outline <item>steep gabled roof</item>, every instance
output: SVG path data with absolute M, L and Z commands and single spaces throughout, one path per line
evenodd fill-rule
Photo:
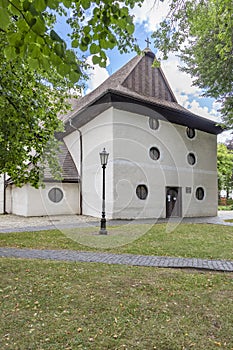
M 73 130 L 66 121 L 72 119 L 72 124 L 78 128 L 87 123 L 103 111 L 112 106 L 125 110 L 126 106 L 123 102 L 129 102 L 135 105 L 135 113 L 139 113 L 143 114 L 143 109 L 138 107 L 146 106 L 152 111 L 156 112 L 156 116 L 161 115 L 161 117 L 170 122 L 195 128 L 215 134 L 222 132 L 221 127 L 216 127 L 214 122 L 196 115 L 178 104 L 176 99 L 161 68 L 157 68 L 152 66 L 155 56 L 153 52 L 147 47 L 141 55 L 137 55 L 116 72 L 107 79 L 98 87 L 90 93 L 79 99 L 73 111 L 61 118 L 66 125 L 66 133 L 72 132 Z M 132 105 L 129 110 L 133 111 Z
M 59 151 L 57 153 L 58 160 L 62 171 L 61 172 L 62 180 L 58 182 L 71 183 L 76 183 L 80 182 L 80 177 L 72 157 L 67 147 L 63 141 L 61 141 L 61 143 L 59 147 Z M 56 182 L 58 181 L 54 179 L 52 175 L 48 163 L 45 167 L 44 172 L 44 176 L 43 181 L 46 182 Z M 7 184 L 12 184 L 14 183 L 10 177 L 7 180 Z M 28 166 L 31 170 L 33 167 L 32 163 L 31 164 L 30 162 Z
M 61 166 L 62 172 L 61 174 L 62 178 L 61 182 L 79 182 L 80 178 L 80 177 L 74 162 L 68 149 L 64 142 L 63 141 L 59 147 L 61 151 L 57 153 L 59 164 Z M 50 170 L 49 166 L 46 166 L 44 173 L 44 180 L 45 182 L 49 182 L 54 181 L 53 177 Z
M 109 91 L 117 91 L 125 93 L 134 92 L 142 96 L 150 97 L 156 99 L 158 103 L 162 104 L 165 106 L 170 105 L 165 102 L 175 102 L 177 105 L 177 101 L 167 81 L 161 68 L 152 68 L 152 66 L 155 56 L 151 50 L 145 49 L 142 54 L 136 56 L 108 78 L 97 88 L 85 96 L 79 99 L 75 105 L 73 101 L 73 112 L 60 118 L 65 122 L 84 108 L 92 104 L 106 93 Z

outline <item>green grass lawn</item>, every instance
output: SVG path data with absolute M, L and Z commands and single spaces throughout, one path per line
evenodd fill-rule
M 71 263 L 31 260 L 5 259 L 0 259 L 0 309 L 1 313 L 0 324 L 0 350 L 86 350 L 124 350 L 128 349 L 145 350 L 192 350 L 233 349 L 232 331 L 233 327 L 233 274 L 188 271 L 142 267 L 117 266 L 91 263 Z
M 17 247 L 21 248 L 56 249 L 64 249 L 106 251 L 117 253 L 125 253 L 151 255 L 182 257 L 190 257 L 216 259 L 233 259 L 233 227 L 207 224 L 181 224 L 176 227 L 169 227 L 165 224 L 157 224 L 153 226 L 147 225 L 127 225 L 109 228 L 109 234 L 105 236 L 98 234 L 98 228 L 82 228 L 70 230 L 58 230 L 31 232 L 13 233 L 0 234 L 0 246 Z

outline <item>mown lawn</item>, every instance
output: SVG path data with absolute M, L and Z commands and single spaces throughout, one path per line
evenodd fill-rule
M 106 251 L 117 253 L 125 253 L 151 255 L 182 257 L 190 257 L 216 259 L 233 259 L 233 227 L 207 224 L 181 224 L 177 226 L 169 226 L 165 224 L 157 224 L 153 226 L 147 225 L 134 225 L 133 224 L 115 227 L 109 227 L 109 234 L 105 236 L 98 234 L 98 228 L 93 227 L 59 231 L 59 230 L 13 233 L 0 234 L 0 246 L 17 247 L 21 248 L 56 249 L 66 249 L 83 250 Z
M 0 350 L 86 350 L 120 350 L 124 349 L 149 350 L 155 349 L 164 350 L 195 350 L 233 349 L 233 274 L 187 271 L 138 267 L 119 266 L 89 263 L 71 263 L 31 260 L 5 259 L 0 259 L 0 296 L 1 300 L 0 337 Z

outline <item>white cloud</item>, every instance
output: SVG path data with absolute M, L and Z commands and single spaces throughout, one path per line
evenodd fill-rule
M 192 78 L 187 74 L 179 70 L 178 66 L 181 66 L 182 64 L 179 58 L 174 55 L 176 54 L 171 54 L 168 60 L 162 62 L 161 67 L 168 81 L 170 86 L 176 97 L 179 104 L 196 114 L 216 121 L 220 121 L 219 116 L 218 110 L 220 106 L 218 103 L 210 99 L 201 96 L 203 91 L 197 87 L 192 85 Z M 206 105 L 201 107 L 200 103 L 201 98 Z
M 87 89 L 85 93 L 87 94 L 96 88 L 106 80 L 109 76 L 109 74 L 106 68 L 101 68 L 101 67 L 97 65 L 93 65 L 92 60 L 92 56 L 90 56 L 87 58 L 87 62 L 91 67 L 89 71 L 88 70 L 89 79 L 87 83 L 88 88 Z M 108 58 L 107 63 L 107 67 L 110 63 L 110 60 Z
M 192 86 L 192 80 L 190 76 L 184 72 L 180 71 L 178 67 L 182 65 L 182 64 L 179 58 L 174 55 L 176 54 L 170 54 L 168 60 L 164 61 L 161 63 L 161 67 L 164 72 L 166 77 L 168 80 L 171 87 L 179 102 L 180 95 L 185 94 L 192 94 L 197 97 L 201 94 L 201 90 L 197 87 L 196 86 Z
M 229 130 L 224 132 L 220 134 L 219 134 L 217 139 L 219 143 L 225 143 L 226 140 L 230 140 L 232 139 L 232 135 L 233 131 L 231 130 Z
M 169 5 L 170 1 L 160 2 L 162 1 L 156 0 L 145 0 L 142 5 L 142 7 L 140 7 L 136 6 L 131 12 L 134 16 L 137 23 L 144 23 L 145 27 L 148 31 L 152 31 L 156 29 L 157 25 L 166 17 L 169 11 Z

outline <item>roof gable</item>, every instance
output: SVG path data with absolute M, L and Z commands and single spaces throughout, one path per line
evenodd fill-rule
M 68 121 L 72 119 L 72 123 L 76 128 L 80 128 L 108 108 L 113 107 L 123 109 L 128 105 L 120 102 L 130 102 L 131 105 L 135 105 L 134 112 L 144 115 L 148 115 L 148 107 L 151 111 L 151 116 L 157 118 L 159 112 L 162 120 L 163 119 L 173 123 L 199 129 L 203 131 L 215 134 L 222 132 L 221 126 L 216 126 L 216 123 L 208 119 L 199 116 L 179 105 L 161 68 L 152 67 L 156 55 L 148 48 L 146 48 L 141 55 L 137 55 L 107 79 L 98 87 L 90 93 L 78 100 L 76 106 L 73 111 L 61 118 L 65 124 L 65 133 L 61 134 L 57 134 L 57 138 L 62 138 L 65 134 L 69 134 L 74 129 L 69 125 Z M 143 113 L 143 106 L 146 107 L 146 112 Z
M 134 68 L 126 77 L 123 82 L 122 86 L 141 95 L 149 97 L 153 97 L 157 99 L 173 102 L 177 102 L 177 101 L 163 73 L 161 68 L 153 67 L 155 56 L 151 51 L 145 51 L 144 49 L 145 54 Z

